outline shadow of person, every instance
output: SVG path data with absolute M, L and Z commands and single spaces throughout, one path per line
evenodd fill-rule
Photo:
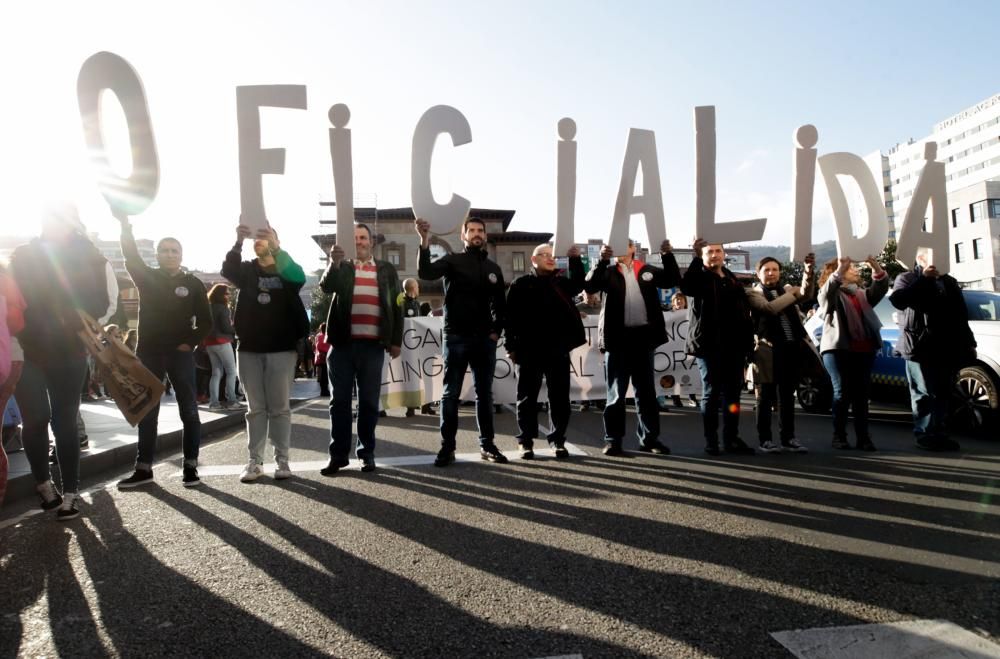
M 0 618 L 0 657 L 43 655 L 55 650 L 59 656 L 83 655 L 102 656 L 106 654 L 98 635 L 97 626 L 84 595 L 81 581 L 86 582 L 86 576 L 78 577 L 70 555 L 70 544 L 77 533 L 73 526 L 57 524 L 50 514 L 32 518 L 6 533 L 0 554 L 0 563 L 3 567 L 3 578 L 0 582 L 4 611 Z M 36 608 L 47 608 L 52 648 L 44 647 L 50 637 L 41 630 L 32 627 L 29 638 L 25 638 L 21 616 Z
M 499 625 L 474 615 L 434 594 L 413 580 L 385 570 L 358 556 L 349 553 L 268 509 L 211 487 L 203 487 L 198 492 L 252 518 L 324 568 L 319 569 L 287 554 L 220 516 L 165 490 L 152 492 L 152 496 L 184 515 L 242 553 L 251 563 L 271 574 L 280 575 L 281 585 L 296 597 L 327 617 L 333 624 L 387 654 L 399 656 L 482 656 L 484 646 L 504 656 L 543 656 L 576 653 L 587 647 L 587 656 L 652 656 L 613 643 L 552 629 L 521 625 Z M 290 480 L 289 487 L 308 487 Z
M 76 531 L 87 574 L 93 585 L 97 607 L 104 629 L 114 647 L 112 653 L 122 656 L 146 656 L 168 654 L 191 656 L 247 656 L 250 647 L 255 656 L 327 656 L 245 609 L 236 591 L 231 601 L 208 590 L 154 556 L 146 545 L 156 546 L 167 559 L 172 551 L 184 552 L 186 539 L 180 528 L 156 528 L 155 522 L 143 525 L 150 535 L 140 540 L 125 527 L 110 492 L 102 490 L 95 493 L 87 517 L 88 524 L 81 524 Z M 92 654 L 78 647 L 71 654 L 87 656 Z M 164 490 L 157 488 L 149 493 L 155 498 Z

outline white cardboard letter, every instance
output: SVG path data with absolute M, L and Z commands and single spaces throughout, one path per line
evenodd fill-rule
M 919 248 L 929 248 L 931 252 L 929 262 L 942 274 L 947 274 L 951 269 L 950 228 L 944 163 L 936 161 L 937 151 L 937 142 L 931 141 L 925 144 L 925 165 L 918 179 L 898 235 L 896 259 L 907 268 L 912 267 Z M 929 230 L 924 230 L 923 225 L 925 216 L 929 221 Z M 933 208 L 931 214 L 927 215 L 928 204 Z
M 260 119 L 259 108 L 263 106 L 305 110 L 307 106 L 306 87 L 299 85 L 262 85 L 258 86 L 240 86 L 236 87 L 241 208 L 241 222 L 254 230 L 264 228 L 267 222 L 263 198 L 262 174 L 283 174 L 285 166 L 285 150 L 281 148 L 261 149 L 260 144 Z
M 608 244 L 616 254 L 625 254 L 628 246 L 630 217 L 636 214 L 644 214 L 649 245 L 658 251 L 661 244 L 666 239 L 663 204 L 654 131 L 630 128 L 622 169 L 622 173 L 612 221 Z M 642 169 L 643 191 L 641 196 L 635 196 L 635 185 L 640 165 Z
M 350 118 L 350 109 L 344 104 L 336 104 L 330 108 L 328 115 L 333 128 L 329 129 L 329 136 L 334 182 L 337 219 L 336 242 L 344 251 L 347 259 L 356 259 L 355 230 L 355 221 L 353 203 L 353 185 L 351 131 L 346 126 Z
M 81 67 L 77 81 L 78 100 L 85 140 L 93 164 L 97 170 L 98 187 L 109 205 L 114 216 L 120 218 L 142 213 L 156 198 L 159 180 L 159 167 L 156 147 L 144 89 L 137 72 L 126 60 L 111 52 L 98 52 L 87 59 Z M 132 157 L 132 170 L 130 176 L 124 179 L 116 175 L 105 152 L 100 105 L 101 93 L 106 89 L 112 91 L 120 102 L 127 120 Z
M 696 147 L 695 165 L 696 169 L 696 235 L 712 244 L 757 241 L 763 236 L 766 226 L 766 218 L 720 223 L 716 223 L 715 215 L 716 205 L 716 137 L 715 106 L 699 106 L 694 109 Z
M 558 255 L 563 255 L 573 246 L 575 239 L 574 223 L 575 214 L 577 160 L 576 125 L 573 119 L 567 117 L 558 121 L 558 132 L 560 139 L 557 146 L 557 225 L 553 252 Z
M 439 134 L 449 134 L 455 147 L 472 141 L 470 125 L 465 117 L 453 106 L 438 105 L 428 109 L 419 120 L 414 132 L 411 156 L 411 197 L 414 217 L 429 221 L 431 233 L 446 234 L 456 231 L 465 219 L 471 207 L 471 201 L 454 193 L 447 204 L 439 204 L 434 200 L 431 179 L 431 164 L 435 142 Z
M 818 141 L 818 132 L 814 126 L 809 124 L 798 127 L 795 136 L 796 141 L 794 172 L 794 214 L 791 255 L 791 261 L 800 262 L 812 251 L 812 222 L 813 200 L 817 151 L 815 147 Z
M 837 152 L 818 157 L 818 163 L 826 185 L 837 230 L 837 249 L 838 257 L 849 257 L 859 261 L 870 255 L 878 255 L 884 247 L 888 237 L 888 225 L 882 193 L 882 187 L 876 183 L 871 171 L 863 159 L 855 154 L 844 152 Z M 842 186 L 837 179 L 837 175 L 850 176 L 855 180 L 861 190 L 867 213 L 867 225 L 862 236 L 854 236 L 849 207 Z

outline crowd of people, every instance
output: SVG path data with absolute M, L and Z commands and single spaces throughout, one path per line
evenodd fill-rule
M 631 385 L 638 414 L 637 450 L 666 456 L 654 378 L 653 351 L 667 339 L 659 291 L 678 288 L 672 307 L 688 311 L 687 353 L 695 359 L 702 383 L 701 412 L 706 454 L 750 455 L 757 452 L 740 437 L 740 402 L 749 364 L 756 395 L 757 451 L 806 453 L 795 432 L 794 395 L 801 365 L 807 358 L 821 359 L 833 385 L 832 447 L 876 451 L 867 417 L 872 364 L 881 345 L 879 318 L 871 309 L 889 292 L 890 280 L 875 258 L 864 259 L 873 274 L 866 287 L 857 263 L 848 258 L 833 259 L 817 270 L 813 255 L 805 257 L 801 284 L 781 285 L 782 263 L 768 256 L 756 265 L 757 284 L 748 289 L 726 266 L 725 246 L 695 239 L 691 263 L 682 275 L 668 240 L 659 245 L 660 266 L 638 261 L 633 240 L 623 255 L 606 246 L 588 273 L 576 247 L 567 251 L 568 269 L 559 270 L 551 244 L 535 247 L 529 272 L 507 285 L 500 266 L 488 257 L 486 222 L 469 216 L 460 229 L 464 250 L 431 259 L 429 222 L 417 218 L 419 279 L 443 281 L 443 391 L 440 403 L 440 447 L 433 464 L 444 468 L 455 461 L 460 396 L 467 370 L 471 370 L 480 456 L 495 464 L 509 461 L 496 444 L 492 390 L 498 340 L 504 335 L 508 356 L 517 365 L 516 416 L 519 457 L 530 461 L 539 432 L 540 390 L 544 380 L 551 428 L 545 438 L 559 460 L 568 458 L 570 352 L 586 341 L 579 305 L 599 311 L 598 337 L 608 388 L 603 407 L 603 454 L 614 457 L 624 452 L 627 393 Z M 352 449 L 365 473 L 374 471 L 383 364 L 401 353 L 404 318 L 428 315 L 415 278 L 401 282 L 393 264 L 373 258 L 374 233 L 366 224 L 355 225 L 355 258 L 347 258 L 342 245 L 334 244 L 318 286 L 332 298 L 327 316 L 313 335 L 299 292 L 306 280 L 304 271 L 280 245 L 277 232 L 269 225 L 255 232 L 241 223 L 220 271 L 228 282 L 209 289 L 182 267 L 183 247 L 175 237 L 164 237 L 156 244 L 156 268 L 141 260 L 128 219 L 121 219 L 121 249 L 140 300 L 135 354 L 151 374 L 172 384 L 183 429 L 183 485 L 197 487 L 201 433 L 195 353 L 206 353 L 210 367 L 208 409 L 243 409 L 236 392 L 237 379 L 244 393 L 248 462 L 239 480 L 252 483 L 264 473 L 266 444 L 272 444 L 275 479 L 288 478 L 291 429 L 290 385 L 296 376 L 314 373 L 330 405 L 329 461 L 320 474 L 331 477 L 349 464 Z M 64 521 L 79 516 L 79 445 L 77 429 L 81 388 L 87 378 L 87 353 L 79 336 L 82 311 L 104 326 L 118 303 L 117 283 L 109 264 L 89 240 L 74 209 L 68 207 L 46 215 L 40 236 L 12 253 L 9 272 L 0 268 L 0 409 L 15 395 L 23 418 L 23 442 L 42 507 Z M 921 250 L 913 269 L 897 278 L 889 299 L 900 312 L 901 338 L 896 348 L 906 361 L 917 445 L 930 450 L 958 450 L 947 429 L 948 399 L 958 370 L 976 355 L 958 282 L 936 270 L 927 251 Z M 140 420 L 134 473 L 117 484 L 125 490 L 153 482 L 159 405 Z M 802 322 L 808 309 L 822 317 L 823 332 L 818 349 L 807 336 Z M 60 469 L 61 489 L 52 484 L 48 452 L 50 426 Z M 109 340 L 128 342 L 134 331 L 107 326 Z M 252 239 L 254 259 L 243 260 L 245 240 Z M 855 443 L 847 433 L 848 410 L 853 412 Z M 777 410 L 778 442 L 771 428 Z M 231 289 L 239 291 L 232 312 Z

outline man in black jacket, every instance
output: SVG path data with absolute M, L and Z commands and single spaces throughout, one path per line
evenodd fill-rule
M 599 261 L 586 278 L 585 289 L 588 294 L 603 292 L 605 297 L 599 323 L 599 348 L 604 353 L 607 382 L 607 400 L 603 416 L 605 433 L 603 454 L 610 456 L 621 455 L 625 426 L 625 402 L 630 379 L 634 388 L 639 417 L 637 431 L 639 451 L 669 455 L 669 449 L 659 441 L 660 421 L 654 381 L 653 357 L 655 348 L 668 340 L 657 289 L 672 288 L 680 279 L 679 270 L 667 239 L 660 246 L 662 269 L 634 260 L 635 244 L 630 239 L 627 252 L 611 265 L 613 251 L 606 244 L 602 249 Z
M 906 370 L 910 393 L 916 443 L 919 447 L 934 451 L 959 450 L 959 444 L 948 437 L 947 423 L 950 399 L 959 370 L 975 359 L 977 345 L 968 323 L 968 314 L 961 289 L 953 276 L 941 274 L 929 260 L 928 250 L 918 250 L 915 269 L 897 276 L 890 297 L 891 304 L 902 312 L 898 316 L 900 335 L 896 345 L 896 354 L 906 359 Z
M 578 248 L 572 247 L 567 254 L 569 258 L 569 278 L 557 272 L 552 246 L 545 243 L 535 248 L 531 258 L 533 270 L 512 283 L 507 299 L 506 349 L 509 356 L 519 367 L 517 383 L 517 406 L 518 442 L 522 459 L 533 459 L 533 441 L 538 435 L 537 402 L 543 376 L 547 386 L 552 429 L 547 438 L 557 458 L 566 458 L 565 436 L 570 414 L 569 381 L 571 351 L 586 342 L 582 320 L 573 300 L 583 289 L 585 275 Z
M 742 285 L 725 266 L 725 252 L 722 244 L 710 244 L 698 237 L 693 243 L 694 257 L 681 282 L 681 291 L 694 300 L 691 308 L 686 347 L 687 353 L 695 356 L 701 375 L 703 391 L 702 404 L 703 425 L 706 442 L 705 452 L 713 456 L 720 455 L 718 432 L 720 401 L 722 406 L 724 448 L 728 453 L 752 455 L 755 451 L 739 437 L 740 394 L 744 381 L 744 370 L 753 347 L 753 328 L 745 290 Z
M 139 311 L 137 357 L 160 380 L 167 374 L 174 388 L 179 414 L 183 425 L 182 440 L 184 457 L 183 484 L 189 487 L 200 484 L 196 469 L 200 443 L 201 425 L 197 404 L 193 350 L 212 329 L 211 313 L 205 288 L 199 279 L 181 268 L 183 253 L 181 244 L 175 238 L 163 238 L 157 245 L 158 269 L 146 265 L 139 254 L 128 218 L 122 215 L 121 247 L 127 270 L 138 290 L 140 303 Z M 134 474 L 118 483 L 118 487 L 126 490 L 153 481 L 152 467 L 158 430 L 159 406 L 155 406 L 139 423 L 137 456 Z
M 443 467 L 453 463 L 458 419 L 458 405 L 466 368 L 471 367 L 476 397 L 476 414 L 482 460 L 505 464 L 508 458 L 495 446 L 492 394 L 497 342 L 504 328 L 506 312 L 504 279 L 499 266 L 487 257 L 485 223 L 481 219 L 470 217 L 464 221 L 461 235 L 466 248 L 463 252 L 448 254 L 433 262 L 430 257 L 430 223 L 416 218 L 415 227 L 420 239 L 418 275 L 421 279 L 432 280 L 444 277 L 444 388 L 441 404 L 440 426 L 442 445 L 435 461 L 436 466 Z
M 333 388 L 330 403 L 331 429 L 330 462 L 320 473 L 328 477 L 349 464 L 348 456 L 352 440 L 352 391 L 357 387 L 358 397 L 357 454 L 364 472 L 375 471 L 374 451 L 379 399 L 385 353 L 394 359 L 400 355 L 402 340 L 402 313 L 397 301 L 399 294 L 399 280 L 394 266 L 386 261 L 376 261 L 372 256 L 372 231 L 366 224 L 356 224 L 355 229 L 356 260 L 345 260 L 344 248 L 334 243 L 330 253 L 330 262 L 319 283 L 321 290 L 333 296 L 327 318 L 328 368 Z

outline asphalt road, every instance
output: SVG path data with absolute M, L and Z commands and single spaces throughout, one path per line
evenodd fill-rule
M 1000 511 L 996 503 L 1000 471 L 1000 443 L 966 439 L 961 455 L 927 454 L 913 448 L 908 424 L 877 421 L 873 429 L 879 453 L 832 452 L 828 417 L 799 416 L 799 438 L 813 448 L 809 454 L 711 458 L 701 453 L 700 418 L 690 409 L 663 414 L 664 441 L 675 450 L 668 458 L 635 453 L 616 459 L 600 455 L 600 413 L 573 413 L 570 441 L 586 453 L 562 462 L 544 454 L 530 462 L 515 458 L 513 414 L 498 415 L 498 443 L 513 458 L 507 466 L 469 460 L 441 470 L 428 464 L 439 443 L 434 417 L 380 419 L 377 473 L 365 475 L 353 467 L 330 479 L 320 476 L 329 423 L 324 404 L 314 401 L 295 412 L 292 479 L 241 484 L 237 476 L 247 458 L 242 433 L 219 438 L 202 447 L 203 486 L 183 489 L 176 454 L 156 467 L 157 484 L 124 493 L 109 486 L 124 473 L 92 477 L 81 518 L 60 525 L 50 513 L 19 517 L 30 503 L 4 511 L 0 541 L 0 656 L 326 656 L 543 657 L 556 655 L 666 657 L 790 657 L 769 633 L 786 630 L 930 618 L 945 619 L 994 642 L 1000 634 Z M 472 409 L 464 407 L 458 452 L 475 451 Z M 753 437 L 751 413 L 744 412 L 744 437 Z

